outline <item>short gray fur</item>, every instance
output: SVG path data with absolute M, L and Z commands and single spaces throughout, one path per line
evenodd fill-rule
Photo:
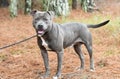
M 63 58 L 64 49 L 72 45 L 73 45 L 75 51 L 78 55 L 80 59 L 81 63 L 81 69 L 84 69 L 84 58 L 83 54 L 81 50 L 81 45 L 84 44 L 88 51 L 90 58 L 90 69 L 93 70 L 94 70 L 94 63 L 92 53 L 92 37 L 90 32 L 88 28 L 96 28 L 104 25 L 108 23 L 110 21 L 108 20 L 99 24 L 94 25 L 90 25 L 84 24 L 77 22 L 73 22 L 61 24 L 58 24 L 53 22 L 54 12 L 51 11 L 43 12 L 35 10 L 31 12 L 31 13 L 33 17 L 33 25 L 35 29 L 38 36 L 37 38 L 38 44 L 40 48 L 41 52 L 43 58 L 46 71 L 45 76 L 45 77 L 49 76 L 50 72 L 49 64 L 48 53 L 46 49 L 42 43 L 41 37 L 42 38 L 43 38 L 45 42 L 46 42 L 48 46 L 52 51 L 56 52 L 58 60 L 57 72 L 56 73 L 55 77 L 60 77 L 61 75 L 62 64 Z

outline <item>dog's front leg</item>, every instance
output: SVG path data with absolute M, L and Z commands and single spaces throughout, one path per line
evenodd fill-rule
M 41 53 L 44 61 L 45 69 L 46 69 L 44 77 L 48 77 L 50 74 L 49 62 L 48 55 L 47 51 L 43 49 L 41 49 Z
M 63 57 L 63 50 L 59 51 L 57 53 L 58 62 L 57 71 L 55 77 L 57 77 L 57 78 L 61 76 L 62 63 Z

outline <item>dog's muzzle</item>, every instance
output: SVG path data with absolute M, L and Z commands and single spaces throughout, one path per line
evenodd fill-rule
M 38 25 L 38 27 L 37 32 L 38 36 L 42 36 L 45 32 L 44 28 L 43 30 L 43 25 Z

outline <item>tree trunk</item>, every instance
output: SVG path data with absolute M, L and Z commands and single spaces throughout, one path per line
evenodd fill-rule
M 8 7 L 9 5 L 9 4 L 8 0 L 0 0 L 0 6 L 4 7 Z
M 81 0 L 81 5 L 82 9 L 86 12 L 91 12 L 95 10 L 96 10 L 96 6 L 94 2 L 94 0 Z
M 10 16 L 13 17 L 17 16 L 17 12 L 18 8 L 17 6 L 18 4 L 18 0 L 11 0 L 10 5 Z
M 24 13 L 27 14 L 31 12 L 32 4 L 32 0 L 25 0 L 25 9 Z
M 68 15 L 69 11 L 69 9 L 68 0 L 43 0 L 43 4 L 44 10 L 49 11 L 47 10 L 51 10 L 55 12 L 58 16 L 61 15 L 65 16 Z
M 78 4 L 77 6 L 78 0 L 72 0 L 72 9 L 77 9 L 77 8 Z

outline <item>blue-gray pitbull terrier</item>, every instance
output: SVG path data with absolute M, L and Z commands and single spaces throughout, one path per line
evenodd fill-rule
M 61 71 L 63 58 L 64 49 L 72 45 L 73 45 L 75 51 L 78 55 L 80 59 L 81 63 L 80 69 L 84 69 L 84 57 L 81 50 L 81 45 L 84 44 L 88 51 L 90 58 L 90 70 L 94 70 L 94 65 L 92 53 L 92 37 L 90 31 L 89 32 L 88 28 L 96 28 L 104 25 L 108 23 L 110 21 L 108 20 L 99 24 L 93 25 L 89 25 L 76 22 L 67 23 L 63 24 L 58 24 L 53 22 L 52 20 L 54 16 L 54 13 L 51 11 L 43 12 L 35 10 L 31 12 L 31 13 L 33 17 L 33 25 L 36 31 L 38 38 L 37 36 L 37 41 L 40 48 L 41 52 L 43 58 L 46 71 L 45 76 L 46 77 L 50 74 L 49 63 L 48 55 L 47 50 L 45 46 L 48 46 L 52 51 L 56 52 L 58 60 L 58 62 L 57 71 L 55 76 L 58 77 L 62 76 L 61 75 Z

